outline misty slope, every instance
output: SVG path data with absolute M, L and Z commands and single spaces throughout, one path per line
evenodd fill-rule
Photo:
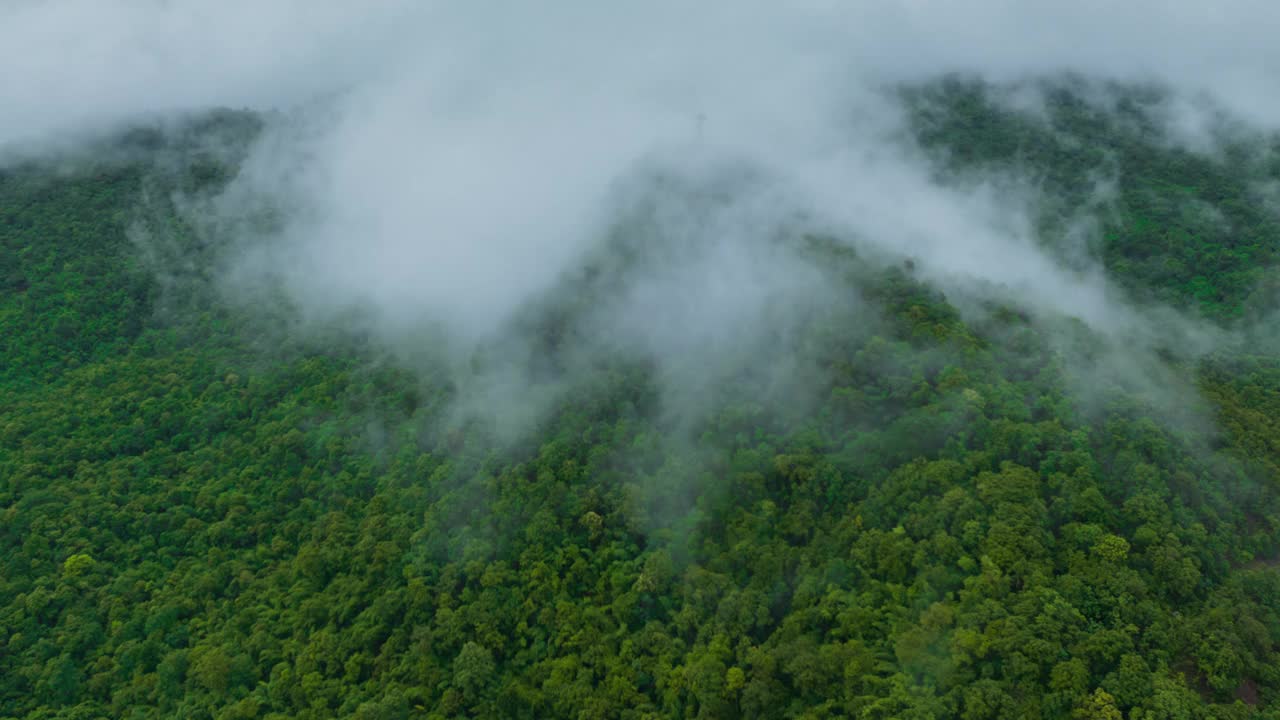
M 1070 318 L 1042 317 L 1001 296 L 955 299 L 883 249 L 804 231 L 751 236 L 752 252 L 726 251 L 719 231 L 748 182 L 659 182 L 624 212 L 613 233 L 466 360 L 384 347 L 358 314 L 307 321 L 286 297 L 220 285 L 218 272 L 237 249 L 183 213 L 236 174 L 239 154 L 211 152 L 255 136 L 256 120 L 228 112 L 175 132 L 131 134 L 132 152 L 62 173 L 37 164 L 0 173 L 0 519 L 0 717 L 382 718 L 453 717 L 1268 718 L 1280 709 L 1280 357 L 1233 344 L 1196 356 L 1173 330 L 1148 358 Z M 964 183 L 990 172 L 1032 175 L 1046 188 L 1039 239 L 1067 264 L 1084 262 L 1067 228 L 1082 213 L 1102 213 L 1102 245 L 1087 248 L 1135 298 L 1199 309 L 1223 326 L 1276 308 L 1264 287 L 1280 238 L 1271 215 L 1247 199 L 1271 169 L 1165 147 L 1122 112 L 1059 90 L 1045 120 L 985 101 L 990 88 L 949 82 L 909 93 L 918 133 L 945 182 Z M 765 288 L 745 310 L 730 286 L 693 309 L 651 291 L 687 286 L 689 268 Z M 664 214 L 711 233 L 662 236 Z M 1116 358 L 1171 384 L 1156 394 Z M 1112 188 L 1101 211 L 1093 202 L 1099 165 Z M 771 284 L 771 267 L 801 281 Z
M 1019 108 L 1001 100 L 1014 91 L 959 77 L 905 92 L 921 144 L 940 154 L 942 166 L 951 177 L 982 177 L 985 171 L 1011 173 L 1040 187 L 1046 196 L 1036 222 L 1046 243 L 1058 249 L 1064 262 L 1077 262 L 1086 254 L 1102 261 L 1108 273 L 1144 300 L 1197 309 L 1219 319 L 1238 317 L 1275 298 L 1253 295 L 1267 278 L 1274 293 L 1279 234 L 1273 192 L 1280 175 L 1276 140 L 1220 118 L 1197 143 L 1216 146 L 1211 153 L 1196 153 L 1168 127 L 1174 99 L 1166 89 L 1105 85 L 1074 78 L 1045 83 L 1035 109 Z M 1101 237 L 1080 248 L 1080 221 L 1099 223 Z

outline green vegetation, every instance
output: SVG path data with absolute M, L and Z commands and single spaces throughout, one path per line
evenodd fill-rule
M 1280 141 L 1227 126 L 1218 129 L 1214 140 L 1223 146 L 1217 156 L 1192 152 L 1167 135 L 1159 121 L 1169 97 L 1158 89 L 1094 85 L 1079 79 L 1057 80 L 1043 86 L 1043 108 L 1021 111 L 999 101 L 1002 91 L 975 80 L 956 78 L 903 93 L 912 109 L 917 133 L 924 147 L 943 155 L 946 173 L 963 179 L 994 171 L 1013 174 L 1043 189 L 1047 198 L 1038 220 L 1042 238 L 1061 249 L 1073 223 L 1085 218 L 1102 222 L 1102 244 L 1087 249 L 1119 281 L 1140 298 L 1177 306 L 1191 305 L 1220 321 L 1240 317 L 1250 307 L 1251 296 L 1280 256 L 1280 219 L 1265 189 L 1280 178 Z
M 0 718 L 662 718 L 1280 718 L 1280 357 L 1226 352 L 1196 363 L 1169 359 L 1167 370 L 1202 390 L 1171 417 L 1140 392 L 1109 386 L 1088 404 L 1075 397 L 1053 331 L 1006 307 L 970 322 L 907 268 L 879 266 L 831 242 L 798 242 L 842 290 L 831 311 L 803 317 L 796 357 L 816 375 L 803 413 L 774 408 L 750 369 L 725 377 L 706 410 L 686 424 L 670 420 L 655 369 L 637 358 L 606 357 L 560 380 L 572 389 L 517 442 L 493 442 L 489 427 L 446 412 L 457 389 L 437 375 L 413 373 L 354 341 L 300 339 L 218 300 L 198 262 L 176 274 L 148 266 L 126 232 L 140 223 L 169 234 L 190 259 L 211 256 L 151 189 L 215 187 L 234 172 L 234 161 L 151 137 L 144 157 L 58 175 L 33 165 L 0 174 Z M 1157 299 L 1194 303 L 1219 318 L 1238 318 L 1280 239 L 1227 164 L 1141 142 L 1100 115 L 1088 143 L 1118 157 L 1120 207 L 1100 255 L 1117 278 Z M 1054 181 L 1072 187 L 1080 173 L 1043 129 L 983 102 L 982 89 L 957 85 L 937 91 L 960 109 L 932 103 L 925 142 L 967 148 L 952 170 L 1005 162 L 1003 138 L 1024 134 Z M 552 375 L 589 276 L 529 322 Z M 1185 193 L 1218 210 L 1233 230 L 1215 235 L 1179 209 Z M 252 134 L 252 119 L 223 114 L 192 133 Z M 853 308 L 873 307 L 877 321 L 851 332 Z

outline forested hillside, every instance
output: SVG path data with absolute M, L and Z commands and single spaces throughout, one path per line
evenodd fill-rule
M 510 425 L 464 412 L 471 386 L 451 368 L 387 349 L 357 324 L 306 325 L 284 294 L 274 303 L 230 297 L 217 272 L 233 249 L 189 214 L 233 178 L 261 120 L 229 111 L 162 129 L 140 129 L 68 159 L 10 164 L 0 178 L 0 718 L 965 718 L 1187 719 L 1280 718 L 1280 358 L 1261 339 L 1276 311 L 1280 218 L 1262 193 L 1278 174 L 1265 138 L 1242 136 L 1215 153 L 1186 150 L 1154 130 L 1159 96 L 1120 87 L 1090 96 L 1066 81 L 1050 86 L 1037 113 L 1000 103 L 998 88 L 959 79 L 903 91 L 915 140 L 943 184 L 990 176 L 1032 178 L 1042 192 L 1036 238 L 1065 264 L 1093 261 L 1138 303 L 1173 308 L 1223 333 L 1219 348 L 1193 353 L 1175 333 L 1152 354 L 1159 390 L 1107 370 L 1118 341 L 1068 318 L 1042 318 L 1004 295 L 959 302 L 905 259 L 826 235 L 797 231 L 770 247 L 810 269 L 823 291 L 774 331 L 691 374 L 700 382 L 696 402 L 672 391 L 669 366 L 623 343 L 593 342 L 593 313 L 647 266 L 680 258 L 634 218 L 513 322 L 525 354 L 500 344 L 478 348 L 470 366 L 516 364 L 530 384 L 548 388 L 544 409 Z M 1081 248 L 1068 230 L 1083 213 L 1098 217 L 1098 233 Z

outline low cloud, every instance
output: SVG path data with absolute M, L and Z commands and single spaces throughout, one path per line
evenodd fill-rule
M 959 72 L 1009 84 L 1064 72 L 1173 87 L 1161 121 L 1173 140 L 1205 151 L 1222 112 L 1261 129 L 1280 125 L 1274 83 L 1280 60 L 1272 35 L 1280 9 L 1263 1 L 1193 4 L 1081 2 L 1055 6 L 1000 0 L 951 6 L 907 1 L 874 5 L 827 2 L 612 5 L 577 2 L 525 7 L 435 2 L 116 2 L 70 0 L 9 4 L 1 13 L 0 147 L 23 154 L 140 119 L 219 105 L 273 111 L 238 177 L 220 198 L 191 210 L 204 227 L 237 234 L 242 251 L 226 269 L 227 283 L 244 288 L 270 276 L 308 316 L 321 320 L 361 309 L 384 339 L 446 337 L 461 357 L 501 336 L 520 313 L 580 269 L 659 179 L 691 187 L 715 212 L 668 203 L 648 217 L 647 233 L 668 239 L 644 250 L 670 256 L 601 306 L 613 343 L 639 345 L 674 360 L 751 347 L 761 327 L 787 327 L 787 313 L 815 306 L 820 277 L 769 239 L 812 232 L 837 237 L 889 263 L 912 257 L 918 273 L 964 306 L 967 297 L 1000 296 L 1045 316 L 1068 316 L 1138 347 L 1158 345 L 1153 318 L 1171 318 L 1169 310 L 1137 308 L 1094 263 L 1047 253 L 1035 237 L 1036 188 L 1004 177 L 968 185 L 942 184 L 933 165 L 913 143 L 894 88 Z M 1213 329 L 1180 317 L 1173 322 L 1197 348 L 1217 342 Z M 1034 112 L 1035 93 L 1007 98 Z

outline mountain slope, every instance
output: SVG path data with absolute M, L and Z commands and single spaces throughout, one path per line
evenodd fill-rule
M 308 328 L 288 304 L 254 308 L 228 301 L 216 278 L 223 250 L 171 198 L 217 192 L 239 160 L 164 137 L 105 166 L 64 172 L 36 165 L 0 175 L 0 381 L 6 403 L 0 422 L 0 717 L 381 718 L 444 717 L 1271 718 L 1280 706 L 1280 383 L 1280 359 L 1255 347 L 1155 356 L 1160 378 L 1179 384 L 1161 395 L 1108 369 L 1117 341 L 1077 323 L 1034 316 L 1007 299 L 953 301 L 906 262 L 804 232 L 768 240 L 772 252 L 811 269 L 823 300 L 770 321 L 749 341 L 694 367 L 600 336 L 600 314 L 640 278 L 703 254 L 624 231 L 513 321 L 509 340 L 476 349 L 470 376 L 445 362 L 415 365 L 350 327 Z M 951 183 L 985 164 L 1043 175 L 1050 199 L 1041 238 L 1067 256 L 1059 222 L 1087 202 L 1069 191 L 1088 175 L 1067 149 L 1074 144 L 1115 157 L 1118 206 L 1097 250 L 1110 276 L 1139 297 L 1198 308 L 1225 325 L 1268 308 L 1257 288 L 1280 241 L 1268 216 L 1242 200 L 1254 172 L 1136 139 L 1120 120 L 1060 94 L 1047 126 L 985 104 L 981 87 L 941 84 L 921 96 L 919 136 Z M 500 417 L 456 411 L 489 367 L 510 368 L 526 393 L 546 388 L 537 410 L 505 430 Z M 251 138 L 253 119 L 224 113 L 189 132 Z M 1181 210 L 1190 197 L 1226 220 L 1221 229 Z

